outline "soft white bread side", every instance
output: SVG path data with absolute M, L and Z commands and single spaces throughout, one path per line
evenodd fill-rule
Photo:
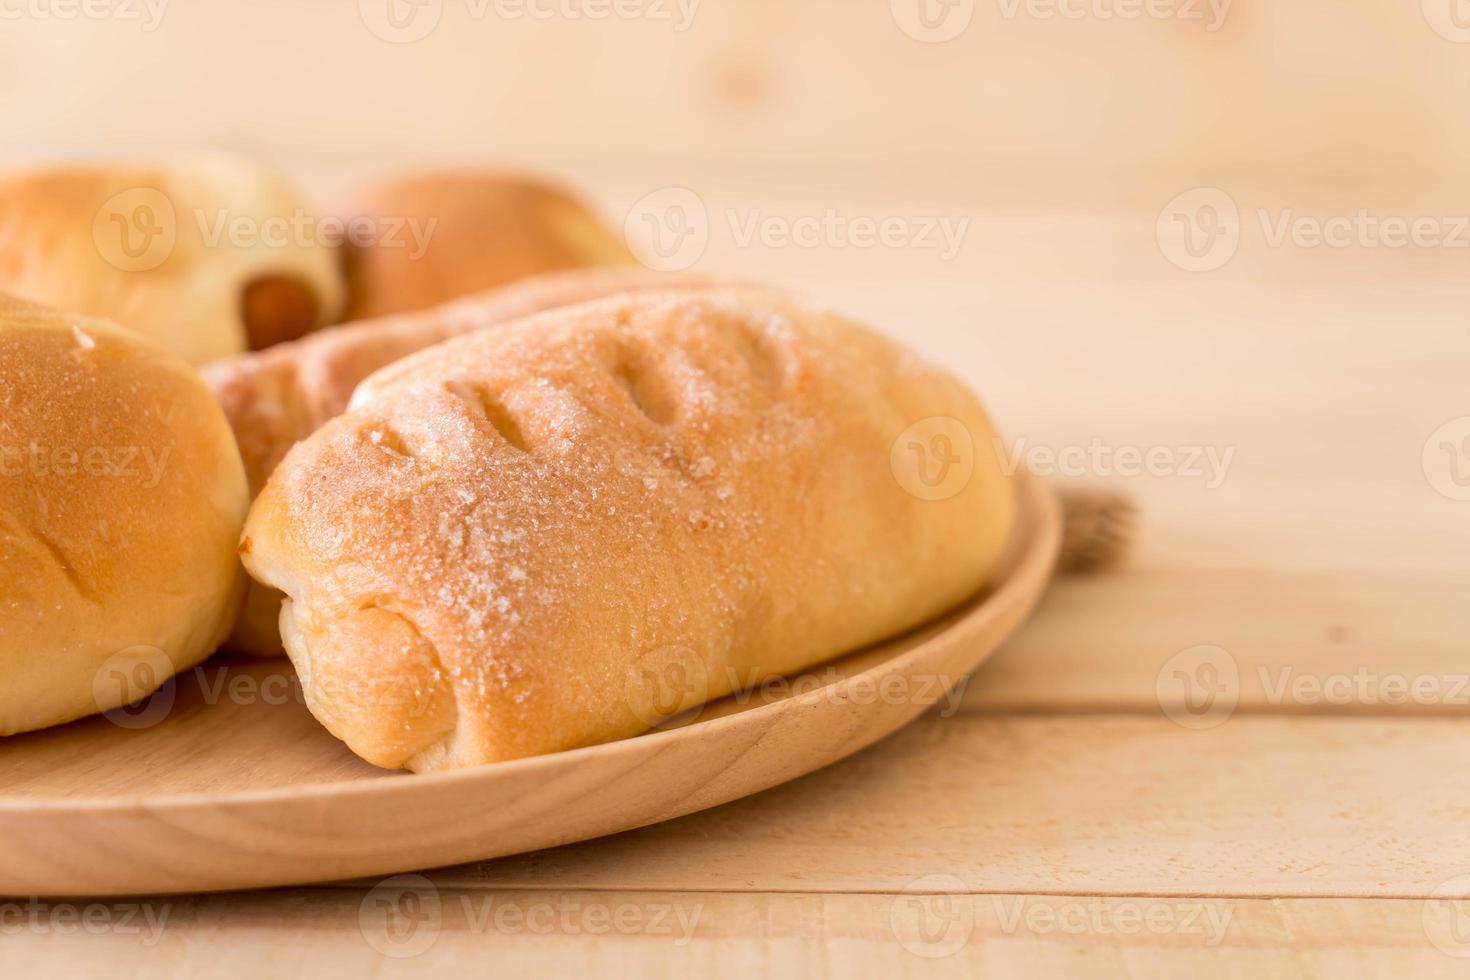
M 433 771 L 551 752 L 635 734 L 667 714 L 774 674 L 789 673 L 912 627 L 958 604 L 987 583 L 1013 519 L 1013 494 L 982 407 L 962 383 L 900 347 L 834 315 L 765 295 L 691 292 L 620 297 L 563 309 L 439 345 L 360 403 L 291 451 L 253 507 L 240 549 L 250 573 L 287 593 L 280 626 L 313 713 L 354 751 L 376 765 Z
M 633 267 L 583 270 L 534 277 L 430 310 L 345 324 L 314 333 L 299 340 L 207 365 L 201 372 L 224 409 L 241 450 L 252 497 L 259 492 L 291 447 L 346 410 L 350 397 L 360 382 L 396 361 L 445 340 L 550 309 L 616 294 L 685 285 L 710 285 L 712 280 L 672 276 Z M 283 652 L 278 625 L 282 595 L 251 581 L 239 623 L 226 644 L 233 652 L 256 656 L 280 656 Z
M 41 169 L 0 176 L 0 289 L 24 298 L 106 318 L 149 337 L 195 364 L 286 341 L 339 318 L 345 295 L 337 237 L 310 215 L 281 179 L 260 168 L 232 157 L 209 155 L 159 166 Z
M 0 735 L 36 729 L 126 704 L 162 685 L 172 673 L 200 662 L 214 650 L 234 619 L 243 583 L 234 551 L 248 504 L 243 469 L 229 429 L 211 394 L 186 363 L 148 341 L 103 322 L 60 313 L 0 295 L 0 666 Z

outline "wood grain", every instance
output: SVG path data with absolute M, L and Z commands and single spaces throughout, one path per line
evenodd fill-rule
M 312 889 L 291 892 L 155 900 L 135 914 L 126 931 L 84 932 L 74 923 L 89 902 L 40 909 L 0 944 L 0 969 L 14 976 L 63 956 L 77 974 L 254 977 L 264 972 L 320 977 L 480 975 L 492 963 L 496 975 L 681 977 L 713 975 L 938 977 L 1034 976 L 1170 978 L 1188 976 L 1431 978 L 1464 976 L 1466 944 L 1451 930 L 1447 904 L 1409 900 L 1111 898 L 1091 896 L 647 892 L 505 891 L 424 890 L 391 935 L 378 902 L 385 893 Z M 128 912 L 110 902 L 107 907 L 106 922 L 119 923 Z
M 646 889 L 897 891 L 923 875 L 952 874 L 977 891 L 1132 895 L 1421 897 L 1470 867 L 1470 840 L 1462 831 L 1470 810 L 1470 731 L 1455 719 L 1322 719 L 1236 716 L 1213 730 L 1188 730 L 1164 718 L 929 716 L 894 738 L 834 768 L 744 801 L 609 840 L 435 872 L 435 881 L 456 886 Z
M 1237 713 L 1462 717 L 1470 715 L 1470 661 L 1466 655 L 1470 626 L 1470 576 L 1460 572 L 1328 572 L 1240 569 L 1131 568 L 1108 576 L 1055 582 L 1033 622 L 974 677 L 964 692 L 963 711 L 1160 713 L 1159 677 L 1179 654 L 1206 643 L 1224 648 L 1236 665 L 1238 681 L 1233 690 Z
M 1020 476 L 1016 529 L 993 584 L 966 605 L 922 628 L 810 671 L 805 686 L 761 687 L 639 738 L 495 765 L 422 775 L 380 772 L 353 761 L 282 683 L 263 697 L 273 666 L 224 677 L 223 693 L 244 679 L 249 697 L 209 696 L 210 680 L 141 705 L 136 716 L 98 718 L 0 743 L 0 832 L 28 844 L 0 855 L 0 894 L 137 894 L 285 885 L 394 872 L 551 846 L 654 823 L 768 788 L 848 756 L 910 722 L 957 684 L 1021 624 L 1046 586 L 1060 543 L 1060 513 L 1055 497 L 1038 481 Z
M 1465 962 L 1441 950 L 1426 930 L 1423 898 L 1216 898 L 1219 887 L 1322 894 L 1424 894 L 1467 869 L 1464 724 L 1452 703 L 1272 701 L 1258 670 L 1454 678 L 1469 647 L 1470 504 L 1448 500 L 1425 481 L 1419 452 L 1442 422 L 1468 413 L 1463 249 L 1271 248 L 1248 219 L 1239 254 L 1227 267 L 1196 275 L 1170 266 L 1153 239 L 1159 207 L 1190 187 L 1219 185 L 1250 220 L 1258 207 L 1319 215 L 1464 213 L 1468 47 L 1430 31 L 1419 2 L 1237 4 L 1223 31 L 1185 23 L 1005 19 L 984 4 L 964 39 L 940 47 L 909 43 L 882 5 L 708 4 L 686 35 L 649 23 L 465 23 L 464 11 L 422 45 L 382 44 L 363 31 L 350 5 L 172 5 L 159 33 L 133 25 L 30 19 L 7 26 L 1 98 L 24 139 L 2 154 L 11 162 L 35 157 L 147 156 L 182 145 L 226 144 L 263 154 L 332 197 L 354 181 L 425 161 L 509 162 L 553 169 L 590 188 L 616 225 L 653 188 L 695 189 L 716 221 L 706 267 L 803 282 L 969 377 L 996 411 L 1004 430 L 1033 444 L 1206 445 L 1238 452 L 1227 480 L 1212 490 L 1181 476 L 1127 479 L 1146 515 L 1133 567 L 1116 577 L 1065 583 L 968 688 L 959 717 L 933 719 L 817 776 L 708 813 L 574 848 L 437 874 L 446 896 L 546 901 L 581 883 L 625 888 L 631 881 L 698 890 L 564 892 L 580 899 L 706 903 L 694 939 L 473 931 L 448 921 L 425 955 L 399 960 L 376 951 L 357 927 L 365 887 L 172 900 L 180 913 L 156 948 L 110 933 L 4 931 L 0 965 L 10 975 L 1463 976 Z M 948 958 L 918 957 L 894 940 L 895 897 L 848 891 L 853 882 L 896 891 L 923 865 L 978 887 L 1187 891 L 1234 911 L 1219 947 L 1201 949 L 1188 935 L 1007 932 L 983 908 L 965 946 Z M 971 222 L 964 247 L 950 262 L 928 252 L 740 246 L 722 218 L 841 214 L 942 215 Z M 1237 709 L 1221 726 L 1196 732 L 1161 715 L 1156 680 L 1168 658 L 1203 642 L 1223 646 L 1239 663 Z M 241 750 L 230 782 L 255 787 L 369 775 L 329 744 L 312 743 L 310 721 L 286 711 L 258 715 L 303 753 L 286 758 Z M 123 795 L 150 788 L 121 775 L 110 753 L 37 755 L 33 766 L 0 756 L 0 775 L 19 792 L 48 793 L 53 770 L 75 774 L 83 789 Z M 217 775 L 179 767 L 151 778 L 185 792 L 218 789 Z M 284 29 L 317 58 L 269 59 Z

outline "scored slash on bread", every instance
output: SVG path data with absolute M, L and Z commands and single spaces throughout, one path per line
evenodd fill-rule
M 539 276 L 430 310 L 341 325 L 276 347 L 207 365 L 201 373 L 224 409 L 240 447 L 252 496 L 259 492 L 291 447 L 345 411 L 356 387 L 375 372 L 442 341 L 550 309 L 624 292 L 714 285 L 716 280 L 691 276 L 678 277 L 636 268 L 607 268 Z M 232 651 L 257 656 L 278 656 L 283 652 L 278 627 L 281 595 L 252 581 L 239 624 L 227 644 Z

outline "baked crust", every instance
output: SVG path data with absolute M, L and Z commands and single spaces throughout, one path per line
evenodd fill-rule
M 0 288 L 18 296 L 110 320 L 149 337 L 194 364 L 236 354 L 337 320 L 345 295 L 338 250 L 278 177 L 231 157 L 210 155 L 157 166 L 54 168 L 15 172 L 0 178 Z
M 541 180 L 491 173 L 467 172 L 426 172 L 385 181 L 360 190 L 353 201 L 337 209 L 344 219 L 368 229 L 370 241 L 346 248 L 346 268 L 349 287 L 348 319 L 356 320 L 430 308 L 458 298 L 543 273 L 605 265 L 631 265 L 634 260 L 622 239 L 569 191 Z
M 546 310 L 619 293 L 670 287 L 671 283 L 702 286 L 713 281 L 685 277 L 680 278 L 636 268 L 607 268 L 542 275 L 434 309 L 328 328 L 291 343 L 207 365 L 201 372 L 227 414 L 241 451 L 252 496 L 258 493 L 290 448 L 345 410 L 358 384 L 378 370 L 441 341 Z M 251 581 L 240 621 L 227 644 L 232 651 L 254 656 L 278 656 L 284 653 L 278 629 L 281 594 Z
M 144 339 L 102 321 L 65 314 L 0 295 L 0 630 L 0 659 L 6 681 L 0 691 L 0 735 L 37 729 L 119 706 L 141 697 L 214 651 L 235 618 L 243 584 L 234 549 L 248 504 L 243 470 L 223 414 L 188 364 Z
M 432 771 L 546 753 L 635 734 L 663 716 L 774 674 L 790 673 L 912 627 L 962 602 L 992 575 L 1014 515 L 1013 494 L 983 408 L 963 384 L 894 344 L 827 312 L 755 292 L 688 292 L 627 295 L 558 310 L 443 344 L 362 385 L 351 409 L 292 450 L 253 506 L 241 548 L 249 572 L 287 594 L 280 627 L 315 715 L 360 756 L 379 766 Z M 924 465 L 931 449 L 943 456 L 943 471 Z
M 200 372 L 223 406 L 239 441 L 253 495 L 258 492 L 291 447 L 346 410 L 355 388 L 370 375 L 410 355 L 448 339 L 552 309 L 620 293 L 716 284 L 716 280 L 674 276 L 637 268 L 606 268 L 544 274 L 457 300 L 434 309 L 347 323 L 321 330 L 299 340 L 205 365 Z

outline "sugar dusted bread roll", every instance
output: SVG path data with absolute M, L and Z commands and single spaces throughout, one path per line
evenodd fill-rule
M 706 285 L 709 280 L 671 276 L 636 268 L 611 268 L 542 275 L 434 309 L 347 324 L 321 331 L 300 340 L 207 365 L 202 374 L 225 410 L 242 453 L 252 496 L 257 494 L 291 447 L 346 410 L 352 392 L 368 376 L 402 358 L 448 339 L 546 310 L 619 293 L 668 288 L 671 284 Z M 277 656 L 283 653 L 278 627 L 281 594 L 251 581 L 240 620 L 227 644 L 233 652 L 256 656 Z
M 100 321 L 68 315 L 0 296 L 0 666 L 0 735 L 36 729 L 130 703 L 162 685 L 174 672 L 196 664 L 214 650 L 234 619 L 243 581 L 234 551 L 248 504 L 243 470 L 228 425 L 208 390 L 185 363 L 152 343 Z
M 791 672 L 907 629 L 961 602 L 984 585 L 998 562 L 1013 515 L 1013 495 L 982 407 L 961 383 L 896 345 L 836 316 L 762 294 L 686 292 L 624 296 L 554 311 L 419 353 L 387 385 L 368 380 L 348 412 L 293 449 L 252 508 L 240 550 L 251 574 L 287 594 L 280 625 L 313 713 L 357 754 L 379 766 L 436 771 L 551 752 L 632 735 L 667 714 L 771 675 Z M 699 679 L 670 691 L 659 678 Z
M 0 176 L 0 289 L 36 301 L 106 318 L 149 337 L 195 364 L 292 339 L 340 317 L 344 292 L 337 242 L 274 174 L 232 157 L 209 155 L 156 166 L 40 169 Z
M 347 319 L 355 320 L 428 308 L 541 273 L 634 262 L 623 240 L 570 192 L 549 183 L 521 177 L 470 171 L 411 175 L 363 188 L 352 201 L 337 209 L 348 225 L 347 269 L 350 295 Z

